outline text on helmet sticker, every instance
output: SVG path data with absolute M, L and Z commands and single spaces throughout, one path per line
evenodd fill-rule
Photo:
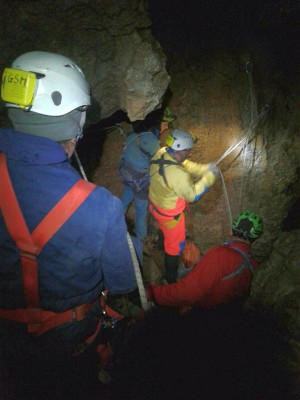
M 34 73 L 10 68 L 6 68 L 3 73 L 2 79 L 1 92 L 1 97 L 5 102 L 14 104 L 18 105 L 22 108 L 28 107 L 33 104 L 35 88 L 36 88 L 36 76 Z

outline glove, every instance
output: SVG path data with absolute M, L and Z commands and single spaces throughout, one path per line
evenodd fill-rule
M 219 168 L 213 163 L 210 163 L 208 169 L 215 177 L 218 177 L 220 174 Z

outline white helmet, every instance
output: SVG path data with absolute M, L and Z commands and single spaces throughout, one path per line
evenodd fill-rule
M 191 149 L 193 146 L 193 139 L 192 135 L 187 132 L 177 129 L 175 129 L 172 133 L 168 135 L 165 141 L 166 144 L 171 148 L 176 151 Z
M 36 113 L 51 116 L 59 116 L 64 115 L 78 108 L 84 108 L 91 104 L 90 95 L 90 87 L 82 71 L 73 61 L 66 57 L 58 54 L 40 51 L 32 51 L 24 54 L 18 57 L 12 64 L 12 69 L 7 69 L 6 78 L 4 73 L 3 82 L 8 88 L 6 98 L 2 95 L 7 107 L 14 107 L 32 111 Z M 14 78 L 16 83 L 18 79 L 18 71 L 21 75 L 21 71 L 25 71 L 34 74 L 29 74 L 29 78 L 32 77 L 34 84 L 30 101 L 28 106 L 24 103 L 9 100 L 14 97 L 9 93 L 14 91 L 14 88 L 7 83 Z

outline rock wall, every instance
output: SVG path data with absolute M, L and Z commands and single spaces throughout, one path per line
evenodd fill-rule
M 260 267 L 254 276 L 248 306 L 253 307 L 263 305 L 279 316 L 281 322 L 288 333 L 288 340 L 296 351 L 296 358 L 289 360 L 290 366 L 299 378 L 300 374 L 299 316 L 300 300 L 299 294 L 300 282 L 300 250 L 299 241 L 300 227 L 299 222 L 300 176 L 299 93 L 296 82 L 275 80 L 261 69 L 259 61 L 251 62 L 252 70 L 251 74 L 247 73 L 247 64 L 250 59 L 246 54 L 234 54 L 227 52 L 215 52 L 192 63 L 169 61 L 172 93 L 171 106 L 177 116 L 176 125 L 196 135 L 198 140 L 191 154 L 191 159 L 200 162 L 209 162 L 219 159 L 231 145 L 241 143 L 233 151 L 218 164 L 222 174 L 221 178 L 200 201 L 191 206 L 191 215 L 188 214 L 188 232 L 204 252 L 216 244 L 228 239 L 230 219 L 242 210 L 251 209 L 262 215 L 264 222 L 264 234 L 253 246 L 252 251 L 255 257 L 260 263 Z M 291 230 L 286 228 L 286 218 L 293 204 L 294 219 Z M 250 121 L 257 121 L 253 128 Z
M 143 0 L 59 0 L 23 1 L 13 0 L 1 5 L 0 22 L 2 32 L 0 42 L 1 59 L 0 64 L 1 71 L 10 64 L 18 56 L 26 51 L 39 50 L 61 53 L 71 58 L 81 67 L 92 87 L 93 103 L 88 115 L 88 122 L 93 122 L 108 117 L 118 110 L 122 110 L 127 113 L 130 120 L 143 119 L 147 114 L 160 105 L 162 97 L 169 83 L 170 79 L 165 67 L 166 58 L 159 44 L 153 38 L 150 32 L 150 21 L 147 14 L 147 3 Z M 5 122 L 5 114 L 1 105 L 1 120 Z
M 248 303 L 249 307 L 264 306 L 276 313 L 289 333 L 289 341 L 296 350 L 298 358 L 289 361 L 296 374 L 300 377 L 299 314 L 300 303 L 299 292 L 300 282 L 299 211 L 294 207 L 294 218 L 291 230 L 286 229 L 286 219 L 293 204 L 299 205 L 300 191 L 300 175 L 299 94 L 294 83 L 276 80 L 265 74 L 258 61 L 251 61 L 252 71 L 246 69 L 250 58 L 247 54 L 235 54 L 227 52 L 214 52 L 192 63 L 169 58 L 168 68 L 171 78 L 170 88 L 172 93 L 170 104 L 177 117 L 174 125 L 194 134 L 198 140 L 190 156 L 193 161 L 208 162 L 220 159 L 227 149 L 237 144 L 236 148 L 218 163 L 222 176 L 200 201 L 191 205 L 187 217 L 187 231 L 203 252 L 229 238 L 230 219 L 242 210 L 251 209 L 261 214 L 264 220 L 264 234 L 253 246 L 252 252 L 261 265 L 254 277 L 250 297 Z M 93 179 L 119 196 L 122 190 L 117 171 L 118 160 L 123 148 L 123 137 L 116 130 L 107 136 L 102 157 Z M 162 258 L 153 251 L 151 260 L 147 255 L 144 260 L 147 271 L 151 270 L 151 280 L 160 282 Z M 150 231 L 155 234 L 157 228 L 155 222 L 150 217 Z M 131 222 L 134 218 L 134 212 L 131 207 L 128 216 Z
M 261 214 L 265 222 L 265 233 L 261 239 L 254 247 L 255 256 L 261 261 L 269 255 L 272 243 L 278 236 L 289 209 L 298 196 L 300 155 L 299 124 L 299 96 L 293 86 L 283 88 L 260 70 L 259 64 L 255 64 L 247 55 L 238 55 L 227 52 L 215 52 L 192 64 L 170 62 L 171 88 L 173 95 L 170 105 L 177 116 L 176 125 L 194 134 L 199 139 L 191 153 L 191 159 L 205 163 L 220 159 L 227 149 L 239 144 L 230 154 L 218 163 L 223 176 L 218 181 L 202 199 L 191 206 L 193 235 L 201 248 L 205 251 L 213 245 L 227 238 L 231 218 L 244 209 L 253 209 Z M 247 66 L 250 59 L 252 67 L 252 74 L 247 73 Z

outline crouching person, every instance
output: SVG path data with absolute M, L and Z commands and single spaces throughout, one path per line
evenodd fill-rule
M 5 102 L 14 129 L 0 129 L 0 136 L 0 327 L 1 351 L 16 369 L 23 353 L 34 357 L 53 361 L 57 365 L 65 365 L 68 356 L 80 353 L 98 336 L 101 326 L 102 307 L 99 300 L 104 289 L 116 294 L 128 293 L 136 290 L 136 279 L 127 240 L 127 231 L 121 201 L 107 190 L 82 180 L 69 161 L 82 134 L 87 108 L 90 104 L 90 87 L 80 68 L 70 59 L 62 55 L 45 52 L 35 51 L 21 55 L 14 61 L 11 68 L 5 69 L 2 84 L 2 98 Z M 45 398 L 46 392 L 33 398 Z M 27 366 L 28 372 L 34 365 L 30 362 Z M 45 364 L 38 364 L 37 371 Z
M 209 308 L 238 299 L 242 299 L 249 294 L 253 271 L 257 268 L 257 263 L 251 255 L 250 250 L 251 244 L 263 234 L 263 222 L 261 217 L 257 214 L 251 211 L 247 211 L 234 218 L 232 225 L 232 236 L 230 240 L 222 245 L 217 246 L 208 251 L 204 256 L 185 278 L 179 280 L 175 283 L 158 286 L 150 286 L 150 295 L 157 304 L 166 306 L 183 307 L 198 307 Z

